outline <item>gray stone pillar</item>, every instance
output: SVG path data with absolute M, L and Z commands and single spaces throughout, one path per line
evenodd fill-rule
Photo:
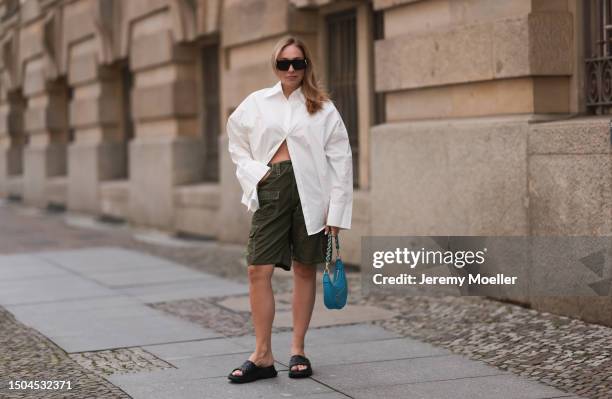
M 119 69 L 99 66 L 93 53 L 70 60 L 69 82 L 77 95 L 70 106 L 70 124 L 75 132 L 75 139 L 69 147 L 68 196 L 68 209 L 96 213 L 100 211 L 99 182 L 106 180 L 126 178 L 125 145 L 120 127 L 121 111 L 123 104 Z
M 23 99 L 18 92 L 6 93 L 2 92 L 3 102 L 0 106 L 0 196 L 22 196 L 20 185 L 15 186 L 15 182 L 20 179 L 23 173 L 23 151 L 26 139 L 23 130 L 23 113 L 25 106 Z
M 41 83 L 38 87 L 43 90 L 30 91 L 31 87 L 26 86 L 24 92 L 28 99 L 28 104 L 25 114 L 25 130 L 30 137 L 24 152 L 24 178 L 23 185 L 25 202 L 35 206 L 44 207 L 48 204 L 45 195 L 47 178 L 65 175 L 67 170 L 66 145 L 68 137 L 67 126 L 67 94 L 65 84 L 60 82 L 45 84 L 44 77 L 38 76 L 32 78 Z
M 136 224 L 172 230 L 174 226 L 174 190 L 175 186 L 201 181 L 203 177 L 204 148 L 197 119 L 197 86 L 195 80 L 195 49 L 180 46 L 173 43 L 170 31 L 164 29 L 133 39 L 130 54 L 130 68 L 135 73 L 134 86 L 132 96 L 132 112 L 135 124 L 135 135 L 129 146 L 130 194 L 129 217 Z

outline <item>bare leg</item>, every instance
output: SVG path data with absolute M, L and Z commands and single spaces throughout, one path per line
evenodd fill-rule
M 272 365 L 274 362 L 271 345 L 271 333 L 272 325 L 275 313 L 275 302 L 271 282 L 271 278 L 274 271 L 274 265 L 249 265 L 248 269 L 249 283 L 249 293 L 252 316 L 256 338 L 256 348 L 249 358 L 253 362 L 257 365 L 263 367 Z M 236 375 L 242 375 L 240 370 L 236 370 L 231 374 Z
M 311 318 L 315 302 L 316 288 L 316 265 L 303 264 L 293 260 L 294 287 L 293 292 L 293 335 L 292 340 L 291 355 L 299 354 L 305 357 L 304 348 L 304 343 L 305 337 Z M 303 370 L 308 367 L 303 365 L 293 366 L 292 370 Z

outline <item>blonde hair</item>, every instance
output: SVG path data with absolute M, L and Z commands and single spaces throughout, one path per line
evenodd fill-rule
M 311 114 L 313 114 L 323 108 L 323 102 L 329 100 L 329 95 L 320 85 L 315 76 L 314 67 L 310 52 L 304 42 L 295 36 L 287 36 L 280 39 L 275 46 L 272 55 L 271 61 L 273 70 L 276 71 L 276 60 L 281 51 L 286 47 L 293 44 L 300 48 L 307 62 L 307 64 L 301 84 L 302 89 L 306 102 L 307 111 Z

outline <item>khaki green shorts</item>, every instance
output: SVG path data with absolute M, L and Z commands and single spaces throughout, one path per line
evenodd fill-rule
M 271 264 L 289 271 L 293 260 L 306 264 L 314 265 L 325 262 L 327 243 L 327 236 L 323 230 L 313 235 L 309 236 L 307 232 L 292 165 L 291 160 L 287 160 L 267 165 L 271 167 L 271 173 L 258 186 L 259 207 L 252 216 L 246 254 L 247 265 L 258 265 Z

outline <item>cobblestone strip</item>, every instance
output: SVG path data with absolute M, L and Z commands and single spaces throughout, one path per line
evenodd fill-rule
M 64 398 L 94 398 L 98 399 L 131 398 L 121 390 L 94 373 L 87 370 L 71 359 L 64 351 L 35 330 L 27 327 L 21 323 L 7 310 L 0 306 L 0 398 L 4 399 L 23 398 L 43 398 L 47 399 Z M 10 390 L 10 381 L 70 381 L 71 390 Z
M 254 333 L 253 326 L 248 312 L 236 312 L 228 310 L 218 306 L 209 299 L 204 299 L 200 298 L 150 304 L 151 307 L 168 313 L 177 316 L 206 328 L 213 330 L 228 337 L 233 336 L 245 335 Z
M 251 318 L 251 313 L 247 311 L 241 311 L 231 310 L 217 304 L 228 297 L 204 298 L 183 300 L 150 304 L 151 307 L 179 317 L 219 333 L 227 337 L 230 337 L 254 334 L 254 329 Z M 273 327 L 272 331 L 276 332 L 291 331 L 291 328 L 283 327 Z
M 90 352 L 85 352 L 70 354 L 70 357 L 82 366 L 101 376 L 108 376 L 114 374 L 119 374 L 158 370 L 175 367 L 145 350 L 137 346 L 132 348 L 124 348 L 113 350 L 109 350 Z

